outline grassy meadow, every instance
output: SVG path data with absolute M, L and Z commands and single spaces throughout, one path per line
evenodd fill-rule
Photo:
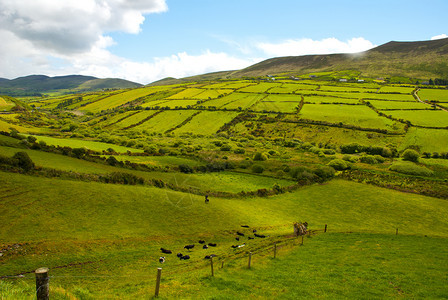
M 187 82 L 131 89 L 12 100 L 0 96 L 0 220 L 0 299 L 34 299 L 34 270 L 42 266 L 50 269 L 50 291 L 52 299 L 143 299 L 153 297 L 157 267 L 163 267 L 160 299 L 360 299 L 410 298 L 415 299 L 443 299 L 448 297 L 446 284 L 448 233 L 448 113 L 416 101 L 412 94 L 418 87 L 412 84 L 398 85 L 363 77 L 357 72 L 348 70 L 307 74 L 280 74 L 276 76 Z M 420 88 L 419 98 L 446 102 L 444 89 Z M 293 223 L 307 221 L 311 233 L 303 238 L 293 236 Z M 204 256 L 214 254 L 214 278 L 210 274 L 210 261 Z M 176 258 L 178 252 L 191 257 L 187 261 Z M 162 254 L 160 247 L 172 250 L 173 254 Z M 199 240 L 213 244 L 205 250 Z M 252 267 L 248 269 L 249 251 L 252 255 Z M 273 245 L 277 245 L 277 258 L 273 258 Z M 165 264 L 159 263 L 159 256 L 166 256 Z M 183 248 L 191 244 L 196 245 L 191 251 Z M 327 223 L 329 232 L 322 232 Z

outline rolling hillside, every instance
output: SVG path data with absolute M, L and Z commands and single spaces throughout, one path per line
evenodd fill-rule
M 0 80 L 0 94 L 15 96 L 34 96 L 42 94 L 60 92 L 83 92 L 100 90 L 105 89 L 116 89 L 133 88 L 141 86 L 141 84 L 136 83 L 121 79 L 100 79 L 90 76 L 74 75 L 51 77 L 43 75 L 29 75 L 31 76 L 20 77 L 12 80 L 4 79 Z

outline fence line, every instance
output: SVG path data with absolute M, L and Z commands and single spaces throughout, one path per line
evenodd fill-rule
M 280 242 L 278 239 L 272 244 L 263 244 L 256 248 L 251 248 L 250 251 L 244 251 L 224 256 L 216 257 L 217 262 L 221 262 L 221 269 L 223 268 L 225 262 L 234 261 L 241 259 L 248 259 L 247 269 L 250 269 L 253 261 L 253 255 L 260 254 L 268 255 L 269 252 L 273 251 L 273 258 L 277 258 L 278 250 L 288 246 L 303 245 L 305 234 L 301 236 L 301 241 L 300 243 L 297 236 L 282 236 Z M 40 268 L 35 271 L 36 283 L 36 291 L 37 299 L 48 299 L 49 284 L 49 280 L 55 278 L 154 278 L 153 276 L 115 275 L 56 275 L 48 276 L 48 268 Z M 179 264 L 169 266 L 171 267 L 184 267 L 179 270 L 179 268 L 163 273 L 166 275 L 170 275 L 174 273 L 178 273 L 183 270 L 196 270 L 203 269 L 209 264 L 202 261 L 193 261 L 197 264 Z M 161 278 L 162 268 L 158 268 L 155 291 L 155 297 L 159 296 Z M 32 279 L 34 276 L 26 276 L 21 274 L 19 275 L 11 275 L 1 276 L 0 279 Z M 328 230 L 327 223 L 323 229 L 316 229 L 307 231 L 308 238 L 321 232 L 325 234 Z M 377 233 L 379 232 L 361 231 L 354 232 L 352 231 L 341 231 L 333 230 L 330 232 L 343 234 L 350 233 Z M 213 256 L 210 260 L 211 276 L 214 277 L 215 273 Z M 395 228 L 395 235 L 398 235 L 398 228 Z M 25 274 L 29 274 L 32 272 L 28 272 Z

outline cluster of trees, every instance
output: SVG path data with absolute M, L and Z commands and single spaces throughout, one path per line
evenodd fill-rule
M 448 79 L 443 79 L 437 78 L 433 80 L 431 79 L 429 79 L 429 85 L 446 85 L 444 86 L 448 85 Z

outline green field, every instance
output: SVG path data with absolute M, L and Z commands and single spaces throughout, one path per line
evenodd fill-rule
M 401 110 L 422 109 L 431 109 L 431 106 L 416 101 L 414 102 L 404 102 L 392 101 L 372 100 L 366 100 L 369 102 L 376 108 L 380 110 L 385 110 L 394 109 Z
M 407 133 L 399 149 L 403 150 L 413 145 L 417 146 L 421 152 L 446 152 L 448 143 L 448 130 L 440 129 L 411 128 Z
M 47 145 L 51 145 L 64 147 L 65 146 L 73 148 L 80 148 L 84 147 L 96 151 L 101 151 L 106 150 L 109 148 L 113 148 L 116 152 L 123 153 L 128 151 L 135 152 L 144 152 L 141 150 L 112 144 L 104 143 L 93 141 L 80 140 L 74 139 L 57 138 L 46 136 L 37 136 L 36 134 L 37 141 L 44 141 Z
M 281 86 L 283 84 L 279 83 L 269 83 L 261 82 L 256 85 L 252 85 L 244 88 L 239 89 L 240 92 L 255 93 L 264 93 L 273 88 L 277 88 Z
M 305 104 L 299 114 L 301 118 L 315 120 L 338 123 L 337 122 L 369 128 L 375 128 L 386 129 L 393 125 L 393 121 L 386 118 L 380 117 L 372 110 L 366 106 L 352 105 L 333 105 Z
M 158 114 L 149 120 L 135 127 L 135 129 L 140 130 L 145 130 L 155 132 L 164 132 L 175 127 L 191 116 L 196 113 L 196 111 L 190 110 L 176 110 L 174 111 L 164 111 Z
M 380 88 L 379 93 L 397 93 L 406 94 L 410 94 L 413 92 L 414 88 L 415 87 L 409 87 L 391 86 L 384 86 Z
M 155 92 L 158 89 L 150 88 L 137 88 L 139 89 L 134 89 L 117 94 L 100 100 L 87 105 L 80 109 L 84 111 L 98 112 L 102 110 L 110 109 L 124 104 L 128 102 Z
M 173 132 L 177 134 L 189 132 L 200 134 L 206 134 L 204 135 L 212 134 L 216 133 L 225 123 L 229 122 L 239 114 L 236 112 L 204 111 L 193 117 L 191 121 L 179 128 Z
M 237 109 L 241 108 L 244 109 L 252 107 L 254 105 L 266 96 L 266 95 L 261 94 L 241 93 L 235 93 L 229 96 L 233 96 L 235 97 L 231 99 L 237 99 L 233 101 L 231 101 L 220 107 L 223 109 Z
M 433 101 L 433 100 L 441 102 L 448 102 L 448 90 L 434 89 L 421 89 L 418 93 L 419 96 L 421 100 L 426 100 Z
M 394 118 L 407 120 L 413 124 L 421 126 L 434 127 L 448 127 L 448 112 L 440 110 L 425 110 L 423 111 L 390 111 L 386 113 L 393 116 Z

